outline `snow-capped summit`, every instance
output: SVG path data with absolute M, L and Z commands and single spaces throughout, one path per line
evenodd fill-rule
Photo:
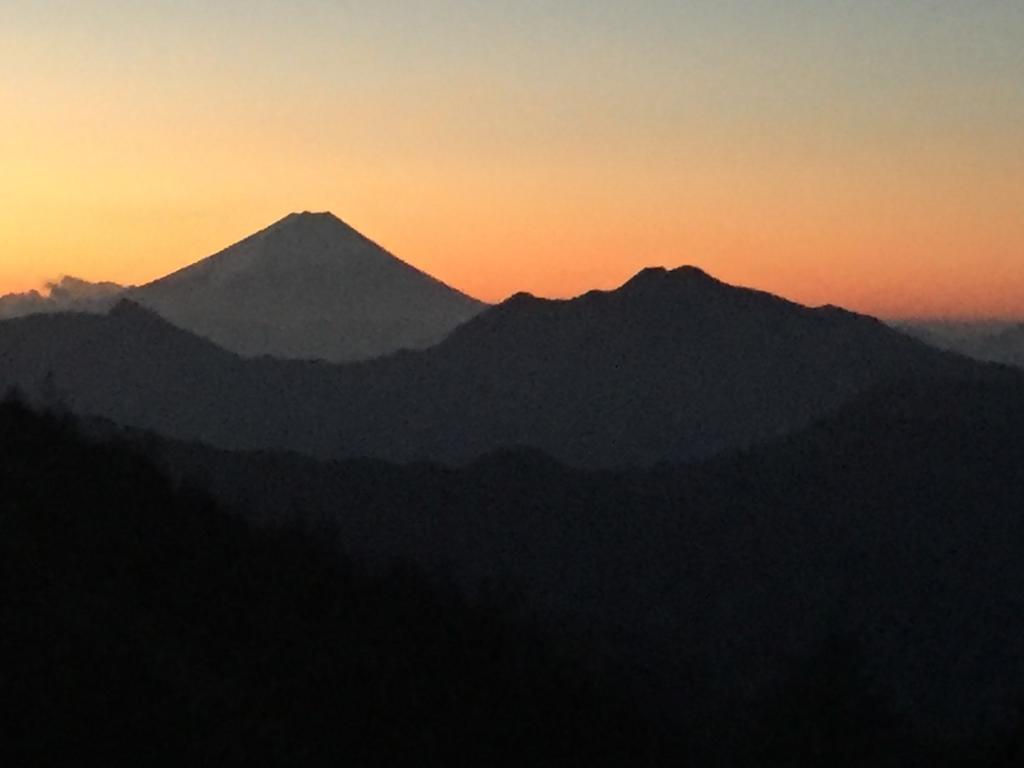
M 332 214 L 303 212 L 289 215 L 265 229 L 204 260 L 130 292 L 130 298 L 176 324 L 241 355 L 320 359 L 336 362 L 370 359 L 402 349 L 415 349 L 433 345 L 482 309 L 483 305 L 400 260 Z

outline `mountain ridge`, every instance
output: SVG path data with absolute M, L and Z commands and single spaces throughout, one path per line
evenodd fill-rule
M 402 462 L 432 461 L 461 466 L 502 447 L 536 449 L 572 466 L 603 468 L 692 460 L 760 443 L 805 425 L 880 382 L 908 376 L 939 376 L 974 364 L 938 351 L 862 316 L 807 308 L 768 294 L 715 282 L 692 285 L 693 272 L 666 273 L 639 296 L 632 280 L 616 290 L 556 301 L 515 297 L 474 317 L 436 346 L 344 365 L 244 358 L 125 304 L 105 317 L 51 316 L 49 323 L 0 322 L 0 386 L 34 387 L 48 375 L 81 413 L 229 449 L 287 449 L 323 458 L 371 457 Z
M 1020 634 L 1011 633 L 1013 648 L 1002 648 L 1003 622 L 1021 623 L 1007 579 L 1020 583 L 1019 555 L 1024 546 L 1016 521 L 1024 491 L 1019 470 L 1022 451 L 1014 437 L 1024 424 L 1021 374 L 1010 369 L 978 365 L 955 377 L 885 382 L 782 439 L 700 462 L 594 472 L 565 467 L 542 452 L 500 450 L 459 468 L 366 461 L 316 463 L 294 456 L 228 454 L 190 446 L 171 447 L 166 455 L 176 477 L 204 477 L 222 500 L 252 497 L 262 519 L 280 524 L 292 514 L 335 520 L 348 547 L 380 561 L 400 555 L 439 568 L 471 590 L 497 571 L 526 586 L 532 604 L 547 611 L 571 610 L 644 636 L 666 655 L 653 665 L 660 683 L 680 672 L 680 647 L 708 656 L 702 668 L 715 670 L 723 685 L 743 690 L 786 659 L 802 655 L 835 631 L 862 640 L 877 681 L 898 694 L 902 708 L 924 723 L 966 726 L 965 712 L 997 716 L 1024 676 L 1019 660 Z M 951 618 L 966 623 L 958 635 L 986 652 L 966 654 L 943 628 Z M 681 706 L 689 694 L 688 678 L 674 679 Z M 999 675 L 1012 660 L 1014 683 Z M 303 478 L 290 488 L 288 477 Z

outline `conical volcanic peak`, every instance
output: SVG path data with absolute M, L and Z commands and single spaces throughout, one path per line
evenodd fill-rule
M 206 259 L 132 292 L 131 297 L 178 325 L 210 339 L 228 349 L 249 356 L 269 355 L 287 358 L 317 358 L 339 363 L 382 356 L 400 350 L 433 346 L 459 325 L 476 314 L 484 305 L 402 261 L 331 213 L 292 213 L 263 230 Z
M 330 212 L 313 212 L 305 211 L 290 214 L 269 227 L 263 232 L 268 236 L 282 237 L 285 241 L 300 242 L 304 240 L 319 239 L 322 245 L 330 247 L 332 243 L 336 245 L 345 242 L 373 243 L 371 240 Z
M 247 274 L 251 278 L 259 270 L 280 270 L 284 265 L 292 269 L 315 268 L 326 265 L 335 267 L 375 261 L 379 263 L 404 263 L 331 213 L 291 213 L 266 228 L 218 253 L 142 288 L 143 292 L 191 280 L 200 276 L 212 277 L 217 280 L 229 280 L 232 274 Z

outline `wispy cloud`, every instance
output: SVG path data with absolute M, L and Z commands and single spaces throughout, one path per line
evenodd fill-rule
M 46 283 L 42 289 L 19 293 L 13 293 L 0 296 L 0 318 L 9 318 L 39 313 L 70 311 L 96 312 L 105 310 L 125 291 L 125 287 L 111 282 L 94 283 L 70 276 L 64 276 L 57 280 Z

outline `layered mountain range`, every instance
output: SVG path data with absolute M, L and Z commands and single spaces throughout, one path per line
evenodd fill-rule
M 978 722 L 996 723 L 1009 716 L 1024 687 L 1024 614 L 1019 610 L 1024 542 L 1020 513 L 1024 500 L 1023 450 L 1017 436 L 1024 427 L 1024 376 L 1011 369 L 976 367 L 955 377 L 907 380 L 875 388 L 803 430 L 747 451 L 692 464 L 596 473 L 570 469 L 533 452 L 504 451 L 457 470 L 421 465 L 401 467 L 379 462 L 315 462 L 292 454 L 223 452 L 183 445 L 162 447 L 161 458 L 177 476 L 200 482 L 227 503 L 243 503 L 257 519 L 283 524 L 296 514 L 304 523 L 329 521 L 347 550 L 380 563 L 403 557 L 447 573 L 472 592 L 499 573 L 523 590 L 531 605 L 559 616 L 574 615 L 584 626 L 609 628 L 627 649 L 618 664 L 653 670 L 648 686 L 665 689 L 681 712 L 692 705 L 694 667 L 707 671 L 702 683 L 742 702 L 745 688 L 756 688 L 835 636 L 855 638 L 869 662 L 870 687 L 895 698 L 894 706 L 916 722 L 970 733 Z M 830 693 L 819 706 L 834 706 Z
M 931 346 L 869 317 L 830 306 L 811 309 L 770 294 L 724 283 L 696 267 L 645 269 L 616 289 L 556 301 L 521 294 L 486 308 L 398 261 L 330 215 L 297 214 L 180 273 L 132 290 L 65 281 L 0 323 L 0 390 L 19 388 L 30 403 L 80 415 L 81 435 L 70 418 L 32 415 L 22 402 L 0 406 L 8 503 L 4 523 L 20 601 L 8 601 L 15 637 L 6 670 L 26 699 L 50 702 L 38 681 L 77 696 L 64 721 L 104 709 L 105 662 L 116 671 L 114 690 L 175 690 L 182 723 L 267 723 L 267 732 L 305 733 L 327 678 L 336 697 L 351 689 L 380 697 L 384 739 L 403 747 L 431 711 L 445 727 L 467 721 L 433 704 L 447 697 L 474 714 L 491 748 L 493 724 L 536 722 L 560 739 L 565 698 L 550 698 L 550 713 L 523 720 L 541 694 L 498 693 L 478 706 L 471 691 L 496 667 L 500 683 L 557 679 L 542 645 L 531 646 L 526 626 L 544 626 L 593 679 L 639 703 L 635 713 L 652 734 L 685 734 L 686 750 L 707 765 L 1019 765 L 1024 659 L 1022 592 L 1024 373 Z M 413 670 L 460 668 L 467 650 L 487 662 L 467 673 L 456 697 L 447 670 L 407 686 L 406 660 L 433 635 L 445 664 L 413 663 Z M 335 641 L 378 609 L 396 629 L 353 656 Z M 423 570 L 409 582 L 401 570 L 378 604 L 351 586 L 397 560 Z M 309 570 L 311 562 L 336 562 L 336 543 L 359 564 L 352 572 Z M 459 593 L 442 608 L 420 587 L 435 579 Z M 72 685 L 52 659 L 79 658 Z M 243 718 L 254 692 L 269 717 Z M 519 662 L 495 662 L 507 636 Z M 461 595 L 482 599 L 483 611 L 464 612 Z M 457 615 L 484 634 L 450 631 Z M 13 708 L 22 729 L 45 720 Z M 415 716 L 395 716 L 397 702 L 416 702 Z M 264 615 L 263 634 L 250 634 L 252 613 Z M 337 721 L 328 717 L 314 733 L 336 733 Z M 123 694 L 120 711 L 135 711 L 134 694 Z M 573 741 L 558 754 L 581 755 Z M 402 622 L 418 615 L 416 635 Z
M 507 447 L 529 447 L 576 466 L 607 467 L 688 460 L 752 445 L 804 426 L 879 383 L 909 377 L 935 377 L 963 369 L 967 361 L 929 348 L 867 317 L 831 307 L 810 309 L 765 293 L 726 285 L 694 267 L 671 270 L 649 268 L 613 292 L 594 291 L 572 300 L 552 301 L 519 294 L 465 322 L 436 347 L 348 365 L 244 358 L 177 327 L 136 303 L 124 299 L 106 315 L 70 314 L 38 315 L 0 323 L 0 385 L 35 390 L 42 386 L 77 412 L 225 448 L 293 450 L 324 458 L 366 456 L 403 462 L 424 460 L 458 464 Z

